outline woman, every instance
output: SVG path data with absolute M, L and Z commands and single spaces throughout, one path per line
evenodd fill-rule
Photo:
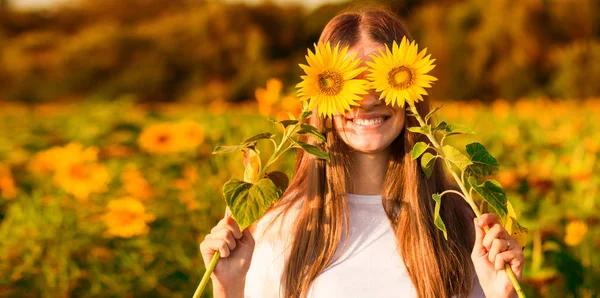
M 410 153 L 416 141 L 428 142 L 423 136 L 408 131 L 406 127 L 419 126 L 413 118 L 407 116 L 403 107 L 385 105 L 374 90 L 370 90 L 351 111 L 328 118 L 313 116 L 309 121 L 326 135 L 330 163 L 298 151 L 294 178 L 280 203 L 261 219 L 253 233 L 240 230 L 229 215 L 220 221 L 200 245 L 205 264 L 209 263 L 215 251 L 220 251 L 221 258 L 212 275 L 214 297 L 511 297 L 517 295 L 502 268 L 508 262 L 519 280 L 522 272 L 523 255 L 517 241 L 508 234 L 494 214 L 484 214 L 480 220 L 473 220 L 474 214 L 460 198 L 444 197 L 441 214 L 448 230 L 448 241 L 436 227 L 432 219 L 434 204 L 431 195 L 452 187 L 445 177 L 441 165 L 437 163 L 432 178 L 426 179 L 416 161 L 411 160 Z M 353 12 L 345 12 L 332 19 L 323 30 L 320 41 L 349 47 L 364 62 L 373 60 L 369 55 L 409 35 L 401 20 L 391 12 L 379 8 Z M 429 113 L 429 104 L 426 100 L 415 104 L 421 115 Z M 486 235 L 483 231 L 484 226 L 490 227 Z

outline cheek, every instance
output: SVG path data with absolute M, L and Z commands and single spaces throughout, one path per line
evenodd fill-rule
M 405 128 L 405 120 L 404 115 L 400 116 L 395 117 L 393 125 L 394 129 L 393 131 L 394 135 L 394 139 L 395 138 L 402 133 Z
M 345 135 L 344 131 L 346 128 L 345 123 L 347 122 L 343 119 L 342 119 L 338 116 L 334 116 L 333 123 L 335 132 L 338 136 L 346 141 L 344 135 Z

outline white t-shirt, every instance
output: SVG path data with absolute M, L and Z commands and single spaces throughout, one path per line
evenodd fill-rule
M 396 249 L 396 239 L 383 208 L 380 195 L 359 195 L 347 194 L 350 226 L 347 246 L 338 260 L 323 271 L 313 282 L 310 289 L 309 297 L 320 298 L 343 297 L 347 298 L 360 297 L 376 297 L 380 298 L 391 297 L 417 297 L 414 287 L 399 254 Z M 273 233 L 261 230 L 269 219 L 260 221 L 255 238 L 256 244 L 250 268 L 246 278 L 245 297 L 250 298 L 268 298 L 281 297 L 279 293 L 284 263 L 284 252 L 287 242 L 281 236 L 285 234 Z M 476 278 L 474 282 L 475 287 L 470 297 L 476 298 L 485 297 Z M 287 222 L 282 229 L 291 228 L 291 224 Z M 336 257 L 343 246 L 341 242 Z M 270 228 L 279 228 L 277 223 Z

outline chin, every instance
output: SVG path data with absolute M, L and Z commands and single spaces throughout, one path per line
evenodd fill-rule
M 390 140 L 389 142 L 369 140 L 362 140 L 364 139 L 358 140 L 349 138 L 345 141 L 347 145 L 354 150 L 363 153 L 378 153 L 386 151 L 390 146 L 392 142 Z

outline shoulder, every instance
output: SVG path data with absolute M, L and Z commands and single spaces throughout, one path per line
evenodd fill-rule
M 299 212 L 298 204 L 287 206 L 282 204 L 282 205 L 273 206 L 257 221 L 249 227 L 250 231 L 257 242 L 259 241 L 278 242 L 282 240 L 287 240 L 292 235 L 295 221 Z

